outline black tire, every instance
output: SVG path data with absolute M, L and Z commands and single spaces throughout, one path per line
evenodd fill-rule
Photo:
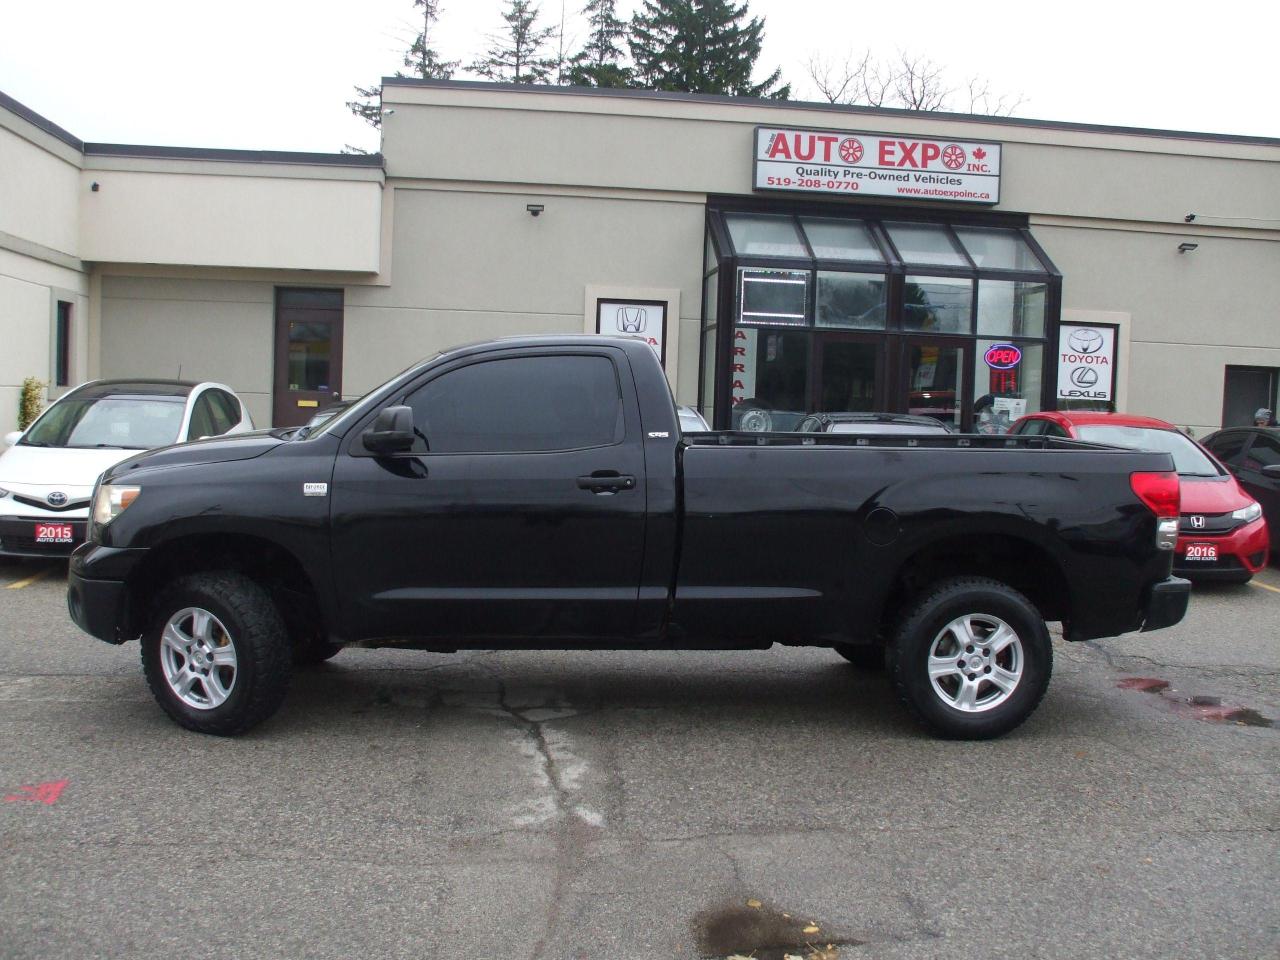
M 157 598 L 141 641 L 141 658 L 148 685 L 162 709 L 181 726 L 198 732 L 226 736 L 240 735 L 277 712 L 286 694 L 291 674 L 291 654 L 288 636 L 278 609 L 264 589 L 246 576 L 230 571 L 190 574 L 169 584 Z M 162 636 L 169 619 L 186 608 L 199 608 L 212 614 L 225 628 L 225 638 L 232 645 L 237 663 L 225 700 L 216 706 L 201 709 L 184 702 L 168 682 L 161 654 Z
M 294 645 L 292 651 L 292 661 L 295 666 L 312 666 L 327 661 L 335 656 L 343 649 L 343 645 L 325 641 L 313 640 L 306 643 Z
M 866 645 L 838 644 L 834 647 L 834 651 L 860 670 L 871 672 L 878 672 L 886 669 L 886 650 L 884 646 L 878 645 Z
M 1052 645 L 1043 617 L 1025 596 L 1007 585 L 987 578 L 967 577 L 942 581 L 928 591 L 911 606 L 900 622 L 888 655 L 889 674 L 899 697 L 911 713 L 934 734 L 944 738 L 980 740 L 998 737 L 1021 725 L 1037 707 L 1047 689 L 1052 669 Z M 1017 635 L 1022 657 L 1020 678 L 1004 700 L 978 712 L 966 712 L 943 700 L 929 676 L 928 660 L 934 644 L 953 621 L 967 615 L 999 617 Z M 999 697 L 994 685 L 976 674 L 979 688 Z

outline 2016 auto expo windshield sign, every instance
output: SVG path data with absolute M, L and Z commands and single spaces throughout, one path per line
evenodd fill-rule
M 921 138 L 916 136 L 766 127 L 756 127 L 753 188 L 758 191 L 783 191 L 990 204 L 999 202 L 1001 147 L 999 143 Z
M 1114 397 L 1116 326 L 1110 325 L 1083 325 L 1061 324 L 1059 334 L 1057 396 L 1061 399 L 1112 401 Z

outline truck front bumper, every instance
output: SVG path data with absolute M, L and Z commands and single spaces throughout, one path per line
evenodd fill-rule
M 67 600 L 70 617 L 85 632 L 107 643 L 120 644 L 131 638 L 127 633 L 126 626 L 128 621 L 126 576 L 146 553 L 146 549 L 118 549 L 87 543 L 76 550 L 71 559 L 68 574 Z
M 1190 598 L 1191 584 L 1187 579 L 1171 576 L 1166 579 L 1153 585 L 1146 606 L 1142 628 L 1143 632 L 1164 628 L 1176 624 L 1184 618 Z

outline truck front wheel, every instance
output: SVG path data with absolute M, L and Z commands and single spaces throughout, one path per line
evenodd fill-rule
M 1040 702 L 1048 686 L 1052 665 L 1052 646 L 1046 626 L 1038 610 L 1021 593 L 998 581 L 977 577 L 946 580 L 936 585 L 915 602 L 901 621 L 889 653 L 889 672 L 898 694 L 910 711 L 935 734 L 950 739 L 987 739 L 1001 736 L 1024 722 Z
M 153 606 L 148 628 L 142 636 L 142 663 L 147 681 L 159 705 L 180 725 L 199 732 L 220 735 L 235 735 L 246 731 L 274 713 L 283 701 L 290 680 L 291 650 L 285 626 L 277 608 L 263 588 L 243 574 L 228 571 L 192 574 L 174 581 L 163 590 Z

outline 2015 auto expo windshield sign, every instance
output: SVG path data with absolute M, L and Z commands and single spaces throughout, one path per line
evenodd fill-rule
M 754 189 L 758 191 L 783 191 L 990 204 L 999 202 L 1001 145 L 997 143 L 923 138 L 907 135 L 765 127 L 755 128 Z

